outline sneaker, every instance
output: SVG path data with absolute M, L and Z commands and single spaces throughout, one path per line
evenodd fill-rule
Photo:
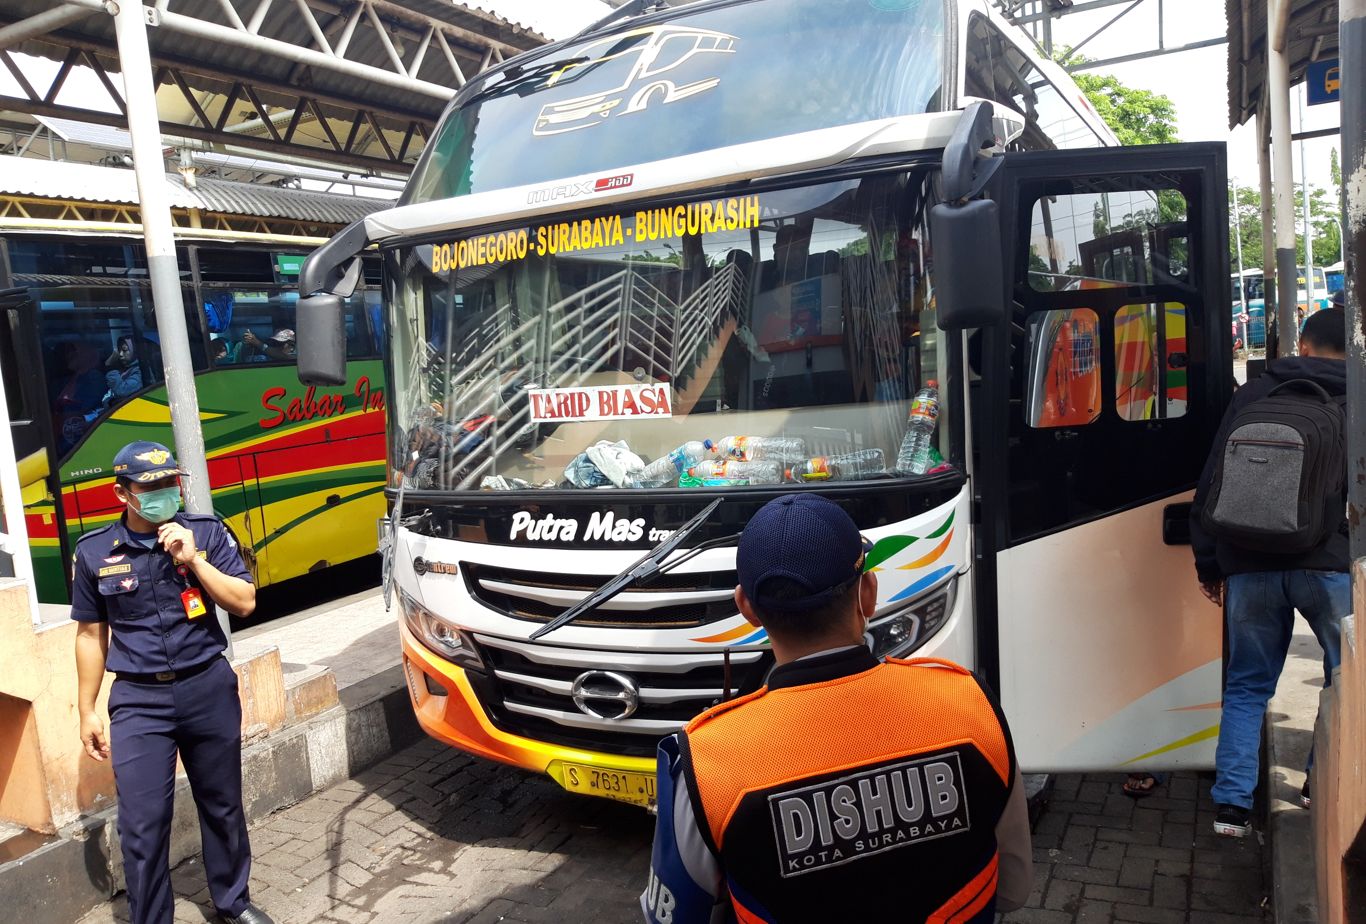
M 1312 803 L 1311 792 L 1311 784 L 1308 776 L 1300 792 L 1299 800 L 1302 807 L 1307 809 L 1311 808 Z
M 1216 814 L 1213 826 L 1214 832 L 1219 835 L 1234 837 L 1246 837 L 1251 831 L 1250 809 L 1228 804 L 1217 804 L 1216 809 Z

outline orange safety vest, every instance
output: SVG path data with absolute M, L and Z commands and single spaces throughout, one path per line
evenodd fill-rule
M 875 667 L 827 681 L 758 692 L 708 710 L 688 724 L 680 738 L 686 779 L 702 835 L 721 862 L 739 924 L 848 921 L 990 921 L 994 908 L 998 862 L 995 829 L 1007 802 L 1015 773 L 1013 749 L 998 709 L 974 675 L 949 661 L 891 659 Z

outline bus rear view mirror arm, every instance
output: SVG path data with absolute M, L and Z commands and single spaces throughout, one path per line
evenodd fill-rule
M 299 288 L 301 296 L 311 296 L 320 293 L 327 293 L 346 298 L 352 296 L 360 278 L 361 267 L 359 255 L 370 243 L 363 219 L 352 223 L 307 257 L 300 271 Z
M 297 376 L 306 385 L 343 385 L 346 381 L 346 335 L 342 302 L 354 293 L 361 277 L 362 265 L 359 254 L 370 243 L 363 220 L 352 223 L 307 258 L 300 272 L 300 298 L 296 310 Z
M 946 203 L 952 205 L 964 204 L 981 193 L 1004 162 L 1003 158 L 989 153 L 1003 143 L 997 138 L 992 103 L 978 100 L 965 108 L 942 155 L 942 193 Z
M 1004 162 L 1003 156 L 984 156 L 984 152 L 997 147 L 990 102 L 974 102 L 966 108 L 943 154 L 941 187 L 944 200 L 930 209 L 930 239 L 935 252 L 936 322 L 941 331 L 954 331 L 995 326 L 1005 317 L 1004 284 L 1005 277 L 998 206 L 993 200 L 977 199 Z

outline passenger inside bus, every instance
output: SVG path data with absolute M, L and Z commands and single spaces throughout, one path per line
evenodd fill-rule
M 243 333 L 242 342 L 252 362 L 279 362 L 292 361 L 296 354 L 295 334 L 292 329 L 284 328 L 278 329 L 265 341 L 260 340 L 251 329 L 247 328 Z
M 118 338 L 116 348 L 105 361 L 107 391 L 104 401 L 105 405 L 110 405 L 118 400 L 132 395 L 141 390 L 143 383 L 141 364 L 136 352 L 133 336 L 124 335 Z
M 59 451 L 64 451 L 74 446 L 89 425 L 88 416 L 97 411 L 101 406 L 106 389 L 106 380 L 100 369 L 100 355 L 98 349 L 87 340 L 66 341 L 62 348 L 62 362 L 68 376 L 53 389 L 51 400 L 54 427 L 53 431 L 57 438 Z

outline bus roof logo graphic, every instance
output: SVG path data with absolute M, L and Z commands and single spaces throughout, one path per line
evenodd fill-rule
M 662 76 L 700 55 L 735 53 L 736 37 L 711 30 L 671 25 L 662 25 L 635 30 L 590 44 L 581 55 L 569 60 L 548 79 L 546 88 L 597 78 L 609 84 L 607 88 L 570 99 L 544 105 L 536 118 L 533 134 L 541 136 L 567 133 L 599 125 L 614 114 L 626 114 L 643 111 L 657 98 L 661 104 L 670 104 L 712 89 L 720 83 L 720 77 L 709 77 L 681 84 Z M 627 69 L 619 81 L 614 78 L 619 71 L 618 60 Z

